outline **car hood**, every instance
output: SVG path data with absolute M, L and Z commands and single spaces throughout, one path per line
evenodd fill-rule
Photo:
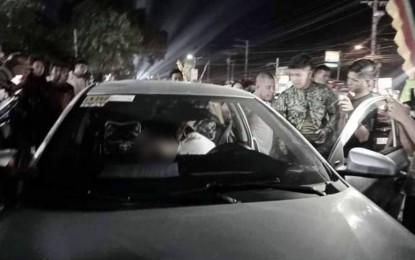
M 23 209 L 3 216 L 0 225 L 0 259 L 320 259 L 415 259 L 415 237 L 365 197 L 351 187 L 336 194 L 322 197 L 269 202 L 190 207 L 104 212 L 61 212 Z

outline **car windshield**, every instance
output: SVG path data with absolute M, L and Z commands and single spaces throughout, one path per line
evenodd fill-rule
M 38 163 L 41 178 L 66 183 L 74 182 L 77 186 L 120 182 L 141 185 L 140 188 L 122 188 L 125 193 L 134 192 L 159 190 L 164 184 L 166 189 L 175 191 L 186 190 L 190 187 L 203 187 L 207 184 L 235 184 L 267 181 L 288 186 L 312 186 L 330 181 L 330 175 L 316 154 L 291 127 L 267 106 L 253 98 L 231 98 L 184 95 L 90 95 L 81 97 L 57 129 L 47 146 Z

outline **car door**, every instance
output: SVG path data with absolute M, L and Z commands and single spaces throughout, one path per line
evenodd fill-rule
M 408 165 L 408 158 L 403 148 L 399 145 L 395 122 L 390 122 L 391 128 L 391 132 L 388 138 L 377 138 L 376 143 L 381 144 L 389 143 L 389 147 L 381 151 L 374 151 L 381 153 L 395 162 L 397 166 L 396 171 L 396 175 L 392 177 L 377 177 L 375 172 L 371 173 L 367 176 L 352 176 L 348 174 L 347 167 L 347 158 L 345 157 L 344 148 L 362 121 L 372 112 L 382 106 L 386 105 L 387 101 L 387 97 L 383 96 L 377 96 L 363 102 L 352 114 L 340 134 L 328 159 L 329 163 L 340 173 L 345 177 L 346 181 L 369 198 L 395 218 L 397 218 L 399 213 L 400 208 L 403 197 L 399 184 L 399 172 L 406 169 Z

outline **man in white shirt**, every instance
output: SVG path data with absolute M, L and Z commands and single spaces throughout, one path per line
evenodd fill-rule
M 188 134 L 187 134 L 185 138 L 180 142 L 179 152 L 177 152 L 181 155 L 188 155 L 186 154 L 195 155 L 202 155 L 206 154 L 214 148 L 216 147 L 215 143 L 210 140 L 206 137 L 199 133 L 195 131 L 192 132 Z
M 255 114 L 248 115 L 248 122 L 250 126 L 252 133 L 256 140 L 258 145 L 259 152 L 263 153 L 268 155 L 272 149 L 273 143 L 273 130 L 259 117 Z M 256 89 L 254 93 L 257 97 L 268 104 L 270 104 L 274 100 L 275 92 L 275 80 L 272 74 L 263 72 L 261 72 L 256 78 Z

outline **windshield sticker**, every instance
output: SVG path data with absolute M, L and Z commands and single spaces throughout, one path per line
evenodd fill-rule
M 109 99 L 108 101 L 111 102 L 133 102 L 135 97 L 135 95 L 112 95 Z
M 83 102 L 82 101 L 81 107 L 102 107 L 109 101 L 110 97 L 111 96 L 100 96 L 96 95 L 98 96 L 87 96 Z
M 386 145 L 388 143 L 388 139 L 387 137 L 385 138 L 376 138 L 376 144 L 379 145 Z

